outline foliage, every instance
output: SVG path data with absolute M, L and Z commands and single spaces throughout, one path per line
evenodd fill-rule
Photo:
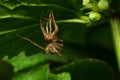
M 117 63 L 114 50 L 112 37 L 109 22 L 113 15 L 120 10 L 116 8 L 115 2 L 110 0 L 50 0 L 0 0 L 0 60 L 1 58 L 0 67 L 0 80 L 89 80 L 118 80 L 118 72 Z M 47 54 L 42 51 L 28 42 L 16 36 L 18 34 L 26 37 L 32 40 L 42 46 L 46 46 L 45 45 L 44 39 L 39 26 L 40 24 L 40 18 L 47 18 L 51 10 L 53 10 L 54 15 L 59 28 L 58 37 L 64 41 L 64 52 L 61 57 L 56 56 L 51 54 Z M 111 12 L 111 14 L 108 13 Z

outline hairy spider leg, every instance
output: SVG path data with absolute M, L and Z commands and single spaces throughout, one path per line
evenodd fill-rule
M 50 13 L 49 18 L 49 23 L 50 35 L 52 32 L 52 27 L 51 24 L 52 26 L 51 19 L 52 21 L 51 15 Z
M 48 22 L 46 22 L 46 33 L 49 34 Z
M 51 34 L 52 33 L 51 20 L 51 13 L 49 16 L 49 19 L 43 18 L 44 19 L 48 21 L 47 23 L 46 21 L 46 25 L 45 29 L 42 23 L 42 18 L 40 21 L 40 27 L 42 31 L 42 32 L 44 35 L 45 36 L 47 34 Z M 46 32 L 45 30 L 46 27 Z
M 58 27 L 55 21 L 54 15 L 52 11 L 51 10 L 49 17 L 49 19 L 44 19 L 49 21 L 46 23 L 46 32 L 42 23 L 42 18 L 40 21 L 40 26 L 42 31 L 44 35 L 44 37 L 47 33 L 52 34 L 52 36 L 56 34 L 58 31 Z M 54 26 L 55 29 L 52 33 L 52 24 L 53 22 Z M 49 24 L 49 25 L 48 26 L 48 24 Z
M 19 37 L 29 42 L 39 48 L 43 50 L 44 50 L 44 48 L 33 41 L 26 37 L 20 35 L 16 35 Z
M 58 43 L 54 43 L 56 44 L 62 47 L 63 47 L 63 44 Z
M 53 47 L 54 50 L 56 55 L 61 56 L 61 55 L 57 49 L 58 48 Z
M 51 24 L 51 20 L 48 21 L 50 22 L 46 22 L 46 26 L 44 27 L 42 23 L 42 20 L 40 20 L 40 27 L 44 36 L 48 35 L 46 34 L 51 34 L 52 32 Z M 49 27 L 50 25 L 50 29 Z
M 49 51 L 50 53 L 55 54 L 59 56 L 61 56 L 61 55 L 58 50 L 58 47 L 61 51 L 60 47 L 55 44 L 52 43 L 48 45 L 45 50 L 47 54 Z M 53 45 L 54 45 L 54 46 L 53 47 Z M 55 46 L 57 47 L 54 47 Z
M 59 51 L 60 49 L 63 53 L 63 44 L 57 43 L 55 43 L 55 46 Z
M 42 23 L 42 20 L 40 20 L 40 27 L 42 32 L 45 37 L 46 33 L 46 32 Z
M 55 21 L 54 15 L 52 11 L 50 13 L 52 22 L 53 22 L 55 30 L 54 31 L 52 34 L 52 35 L 56 35 L 56 34 L 58 31 L 58 27 Z
M 47 22 L 46 23 L 46 33 L 51 34 L 52 32 L 52 14 L 50 13 L 49 15 L 49 19 L 45 19 L 49 21 Z M 49 24 L 49 25 L 48 26 L 48 24 Z
M 62 56 L 58 51 L 57 49 L 55 53 L 55 54 L 59 56 Z

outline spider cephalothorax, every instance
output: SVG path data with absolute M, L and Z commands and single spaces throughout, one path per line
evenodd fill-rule
M 52 11 L 51 10 L 49 17 L 49 19 L 43 19 L 46 20 L 45 26 L 44 26 L 41 18 L 40 23 L 40 27 L 44 37 L 46 45 L 46 47 L 44 48 L 41 46 L 37 44 L 31 40 L 25 37 L 18 35 L 20 37 L 28 41 L 39 48 L 43 50 L 47 53 L 55 54 L 59 56 L 61 56 L 60 52 L 63 52 L 63 41 L 59 39 L 58 38 L 57 36 L 58 28 L 57 24 L 56 24 L 54 16 Z

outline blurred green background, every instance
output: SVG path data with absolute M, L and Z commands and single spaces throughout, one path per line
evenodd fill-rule
M 115 37 L 119 38 L 119 32 L 117 37 L 115 33 L 118 28 L 114 29 L 115 24 L 118 24 L 116 27 L 119 27 L 119 9 L 118 7 L 120 2 L 119 0 L 114 1 L 110 0 L 0 0 L 0 60 L 1 58 L 0 67 L 0 80 L 119 80 L 119 72 L 120 66 L 119 68 L 120 63 L 119 56 L 119 49 L 117 49 L 116 45 L 120 45 L 119 40 L 117 42 Z M 61 57 L 55 55 L 49 54 L 45 54 L 45 52 L 41 50 L 27 41 L 24 40 L 16 36 L 18 34 L 26 37 L 32 40 L 40 45 L 45 47 L 44 37 L 40 29 L 40 17 L 48 18 L 49 14 L 52 9 L 56 20 L 56 22 L 59 28 L 58 37 L 64 41 L 64 52 Z M 118 22 L 116 22 L 116 18 L 118 18 Z M 110 20 L 114 20 L 111 23 Z

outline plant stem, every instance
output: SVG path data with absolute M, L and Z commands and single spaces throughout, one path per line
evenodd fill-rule
M 111 27 L 112 31 L 114 44 L 116 53 L 116 57 L 118 65 L 119 72 L 120 74 L 120 19 L 116 18 L 111 19 L 111 20 L 110 24 L 111 22 Z

